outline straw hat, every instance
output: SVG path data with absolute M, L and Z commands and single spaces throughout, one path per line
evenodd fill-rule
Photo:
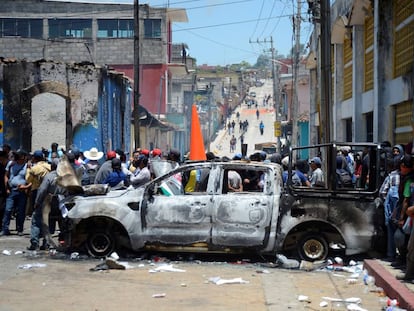
M 85 151 L 84 154 L 85 157 L 90 160 L 98 160 L 102 158 L 104 153 L 97 150 L 97 148 L 93 147 L 88 151 Z

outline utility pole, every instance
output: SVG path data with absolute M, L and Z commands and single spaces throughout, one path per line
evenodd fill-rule
M 332 78 L 331 69 L 331 33 L 330 26 L 331 28 L 330 19 L 330 0 L 321 0 L 320 3 L 321 25 L 321 91 L 321 109 L 323 113 L 322 117 L 323 127 L 323 132 L 324 136 L 322 141 L 325 143 L 329 143 L 331 140 L 331 122 L 332 118 L 331 97 L 331 76 Z
M 270 37 L 271 49 L 271 58 L 272 70 L 273 100 L 273 105 L 275 113 L 274 134 L 276 141 L 276 150 L 279 154 L 281 151 L 281 143 L 280 139 L 281 133 L 281 123 L 279 114 L 280 110 L 280 104 L 279 85 L 278 87 L 279 79 L 279 73 L 278 66 L 275 59 L 275 50 L 273 44 L 273 39 L 274 38 Z M 267 43 L 268 41 L 266 39 L 262 41 L 257 40 L 256 43 Z M 251 41 L 248 42 L 252 43 Z
M 140 90 L 139 92 L 140 82 L 140 51 L 141 51 L 140 47 L 139 30 L 140 30 L 139 23 L 139 0 L 134 0 L 134 106 L 134 132 L 135 138 L 134 136 L 135 149 L 140 147 L 140 125 L 139 106 Z
M 299 82 L 298 84 L 300 53 L 300 37 L 301 15 L 301 0 L 297 0 L 297 15 L 295 19 L 295 37 L 294 60 L 294 73 L 293 71 L 294 76 L 293 99 L 293 103 L 291 111 L 292 131 L 292 136 L 291 145 L 296 146 L 298 145 L 297 138 L 298 129 L 297 118 L 297 113 L 299 109 L 298 92 Z

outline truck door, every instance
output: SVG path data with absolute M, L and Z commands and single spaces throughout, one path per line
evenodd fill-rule
M 197 169 L 189 167 L 179 172 L 160 181 L 157 192 L 146 203 L 144 219 L 144 233 L 148 242 L 155 242 L 178 245 L 188 245 L 198 242 L 209 242 L 211 229 L 211 209 L 212 201 L 207 189 L 209 174 L 208 175 L 209 168 L 204 168 L 203 176 L 207 179 L 202 181 L 202 186 L 196 188 L 188 186 L 188 183 L 193 181 L 192 177 Z
M 240 192 L 232 192 L 228 191 L 228 172 L 233 169 L 228 167 L 223 169 L 220 175 L 220 182 L 221 186 L 220 193 L 215 194 L 214 203 L 214 207 L 212 217 L 212 244 L 216 246 L 243 247 L 257 247 L 264 246 L 271 219 L 273 207 L 273 195 L 271 195 L 266 182 L 269 173 L 265 170 L 255 170 L 248 172 L 253 176 L 259 176 L 253 181 L 258 183 L 262 182 L 264 186 L 258 185 L 254 187 L 247 188 L 247 186 Z M 242 175 L 246 172 L 237 171 Z

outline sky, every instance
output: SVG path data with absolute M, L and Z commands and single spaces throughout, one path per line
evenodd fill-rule
M 173 23 L 173 43 L 186 43 L 188 47 L 188 56 L 195 58 L 198 65 L 217 65 L 224 66 L 238 63 L 245 61 L 254 66 L 260 54 L 271 54 L 271 40 L 277 53 L 288 56 L 294 44 L 294 39 L 292 16 L 297 14 L 298 0 L 139 0 L 139 4 L 148 4 L 153 7 L 186 8 L 188 23 L 177 22 Z M 309 40 L 312 30 L 312 25 L 308 22 L 307 5 L 306 1 L 301 0 L 302 6 L 301 10 L 300 43 L 306 46 Z M 124 3 L 133 4 L 135 0 L 65 0 L 75 2 Z

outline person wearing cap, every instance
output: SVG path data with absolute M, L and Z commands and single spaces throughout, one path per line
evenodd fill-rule
M 116 152 L 112 150 L 108 150 L 106 154 L 106 160 L 100 167 L 96 174 L 95 181 L 94 179 L 94 184 L 102 184 L 105 179 L 112 171 L 112 159 L 117 157 Z
M 134 161 L 133 165 L 137 168 L 134 173 L 134 174 L 130 176 L 130 184 L 136 188 L 141 186 L 151 180 L 151 175 L 150 171 L 148 167 L 148 159 L 145 155 L 141 154 L 137 159 L 134 159 Z
M 310 183 L 311 187 L 324 187 L 325 185 L 325 181 L 323 172 L 321 168 L 322 164 L 321 160 L 319 157 L 315 157 L 311 159 L 310 164 L 310 165 L 312 172 L 310 179 Z
M 96 176 L 100 166 L 100 162 L 99 161 L 103 156 L 104 153 L 98 150 L 96 147 L 92 147 L 91 149 L 84 152 L 85 159 L 86 159 L 85 164 L 83 164 L 83 169 L 84 169 L 82 177 L 82 185 L 87 185 L 94 184 Z
M 18 150 L 14 153 L 13 151 L 14 161 L 11 161 L 7 164 L 5 181 L 7 181 L 8 188 L 7 190 L 8 196 L 6 200 L 5 212 L 3 218 L 2 229 L 0 236 L 6 235 L 10 235 L 9 227 L 13 209 L 15 208 L 17 213 L 16 222 L 17 231 L 19 236 L 23 236 L 23 232 L 25 217 L 25 211 L 27 198 L 25 190 L 26 182 L 25 176 L 27 167 L 26 160 L 27 153 L 22 150 Z
M 43 179 L 51 170 L 51 165 L 47 162 L 45 160 L 42 150 L 36 150 L 33 154 L 31 163 L 27 163 L 26 178 L 27 183 L 25 187 L 29 190 L 30 188 L 30 199 L 31 211 L 31 215 L 34 209 L 34 204 L 38 189 Z
M 154 159 L 161 159 L 162 152 L 161 149 L 156 148 L 152 150 L 151 153 L 151 158 Z

